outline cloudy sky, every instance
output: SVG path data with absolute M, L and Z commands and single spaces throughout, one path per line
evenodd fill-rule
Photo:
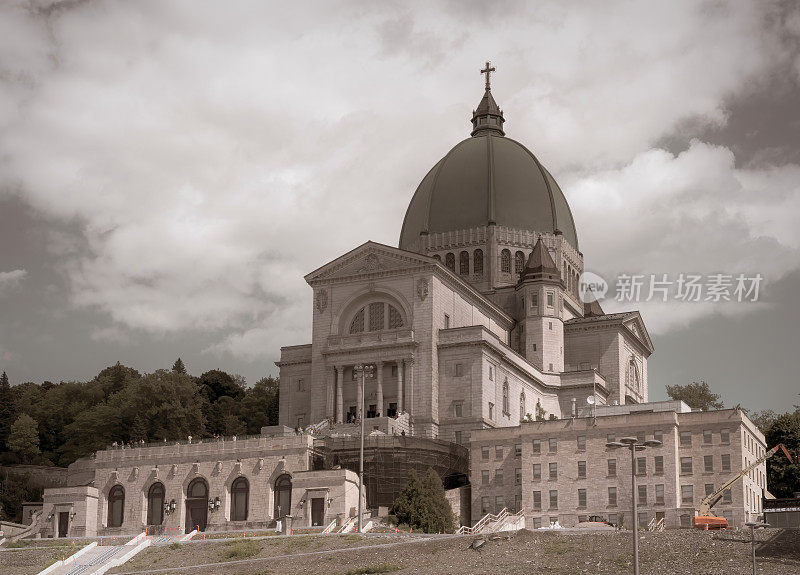
M 800 5 L 793 1 L 711 2 L 384 2 L 10 1 L 0 3 L 0 366 L 14 382 L 86 379 L 117 360 L 146 372 L 169 365 L 180 355 L 194 375 L 215 367 L 242 374 L 251 382 L 276 370 L 279 346 L 309 342 L 312 293 L 301 276 L 368 239 L 396 246 L 407 203 L 428 168 L 470 132 L 469 119 L 482 94 L 481 65 L 489 58 L 497 67 L 492 91 L 505 113 L 507 134 L 527 145 L 556 177 L 571 203 L 587 268 L 611 280 L 619 274 L 742 274 L 763 276 L 758 302 L 606 302 L 606 310 L 641 308 L 657 349 L 650 362 L 651 398 L 664 398 L 664 385 L 704 379 L 731 405 L 783 409 L 798 401 L 797 330 L 800 316 Z

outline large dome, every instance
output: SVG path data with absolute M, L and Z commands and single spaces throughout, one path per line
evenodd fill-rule
M 494 101 L 487 82 L 487 90 L 473 117 L 473 136 L 456 145 L 427 174 L 418 187 L 409 205 L 403 225 L 399 244 L 401 249 L 412 249 L 421 233 L 445 232 L 485 226 L 492 223 L 511 228 L 539 232 L 561 232 L 566 240 L 578 251 L 578 242 L 573 218 L 567 201 L 553 177 L 527 148 L 515 140 L 505 137 L 502 126 L 504 121 L 502 112 Z

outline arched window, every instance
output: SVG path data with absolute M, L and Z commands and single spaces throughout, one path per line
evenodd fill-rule
M 501 272 L 510 273 L 511 271 L 511 252 L 507 249 L 503 249 L 501 252 Z
M 120 485 L 116 485 L 109 490 L 108 501 L 108 512 L 107 523 L 108 527 L 119 527 L 122 525 L 124 518 L 124 503 L 125 497 L 124 488 Z
M 462 275 L 469 275 L 469 253 L 466 251 L 461 251 L 459 257 L 459 273 Z
M 186 491 L 186 509 L 185 528 L 187 533 L 195 529 L 199 531 L 205 531 L 208 515 L 208 486 L 203 478 L 195 478 L 189 484 Z
M 441 256 L 439 254 L 435 254 L 434 256 L 433 254 L 433 258 L 441 262 Z
M 453 253 L 452 252 L 448 252 L 445 257 L 445 264 L 451 271 L 455 272 L 455 257 Z
M 387 329 L 397 329 L 403 327 L 404 324 L 402 315 L 396 307 L 386 302 L 373 302 L 357 311 L 350 323 L 349 332 L 351 334 L 361 333 L 365 331 L 379 331 Z
M 515 254 L 515 274 L 521 274 L 524 269 L 524 253 L 521 251 L 517 251 Z
M 231 510 L 231 521 L 246 521 L 248 516 L 249 485 L 246 478 L 240 476 L 232 483 L 231 490 L 231 499 L 232 503 Z
M 480 249 L 476 249 L 473 254 L 473 274 L 483 274 L 483 251 Z
M 291 508 L 291 494 L 292 488 L 291 477 L 287 474 L 283 474 L 276 479 L 274 487 L 274 518 L 279 519 L 290 514 Z
M 520 421 L 524 421 L 526 414 L 526 399 L 524 391 L 520 394 Z
M 503 382 L 503 390 L 502 388 L 503 396 L 503 413 L 508 415 L 509 411 L 509 387 L 507 379 Z
M 640 389 L 640 381 L 638 368 L 633 357 L 629 361 L 627 377 L 627 385 L 632 389 L 639 391 Z
M 147 499 L 147 525 L 161 525 L 164 517 L 164 508 L 165 490 L 164 485 L 160 482 L 156 482 L 149 488 Z

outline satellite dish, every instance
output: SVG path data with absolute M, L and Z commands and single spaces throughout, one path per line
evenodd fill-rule
M 595 399 L 593 395 L 591 395 L 586 398 L 587 405 L 594 405 L 595 403 Z

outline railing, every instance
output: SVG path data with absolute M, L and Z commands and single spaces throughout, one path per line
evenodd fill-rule
M 467 534 L 472 535 L 480 533 L 487 524 L 491 522 L 497 522 L 506 518 L 509 514 L 507 508 L 503 508 L 497 515 L 488 513 L 472 527 L 464 526 L 460 527 L 456 532 L 456 534 Z
M 337 520 L 336 522 L 335 518 L 322 532 L 322 534 L 332 533 L 336 527 Z
M 341 527 L 336 533 L 348 533 L 356 523 L 358 518 L 357 517 L 352 517 L 347 520 Z
M 665 519 L 661 517 L 658 521 L 654 518 L 649 522 L 647 527 L 648 531 L 664 531 L 665 527 Z

